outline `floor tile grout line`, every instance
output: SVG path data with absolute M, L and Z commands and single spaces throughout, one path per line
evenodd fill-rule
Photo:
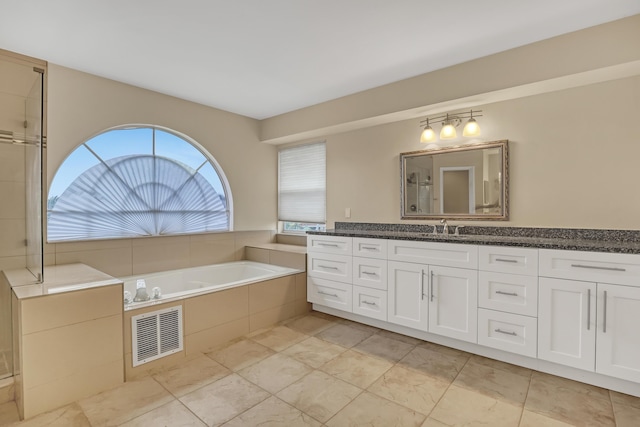
M 527 390 L 524 401 L 523 400 L 522 410 L 518 424 L 518 426 L 520 426 L 524 417 L 524 412 L 525 414 L 527 400 L 529 396 L 529 393 L 531 388 L 533 373 L 531 370 L 529 377 L 529 386 L 528 384 Z
M 454 378 L 452 379 L 444 392 L 440 397 L 431 410 L 426 419 L 429 419 L 434 411 L 440 403 L 451 387 L 464 368 L 466 367 L 469 362 L 471 358 L 471 356 L 469 356 Z

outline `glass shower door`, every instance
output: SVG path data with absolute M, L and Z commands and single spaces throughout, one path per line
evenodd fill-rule
M 34 67 L 34 72 L 37 73 L 37 77 L 30 91 L 25 103 L 25 171 L 26 193 L 26 239 L 27 243 L 26 252 L 26 263 L 29 270 L 40 283 L 43 279 L 43 248 L 42 183 L 43 135 L 43 70 Z

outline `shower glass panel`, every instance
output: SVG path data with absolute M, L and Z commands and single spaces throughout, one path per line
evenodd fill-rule
M 25 116 L 25 165 L 26 197 L 26 238 L 27 246 L 26 250 L 27 260 L 27 266 L 38 282 L 43 281 L 43 243 L 42 198 L 42 174 L 43 142 L 42 133 L 43 125 L 42 121 L 43 111 L 43 74 L 37 69 L 33 70 L 38 75 L 26 99 Z
M 44 75 L 26 60 L 18 59 L 16 55 L 6 55 L 0 49 L 0 244 L 0 270 L 27 268 L 33 273 L 33 283 L 43 279 L 42 203 L 43 89 Z M 12 292 L 4 278 L 0 276 L 0 379 L 11 377 L 14 371 L 13 360 L 13 348 L 11 298 Z

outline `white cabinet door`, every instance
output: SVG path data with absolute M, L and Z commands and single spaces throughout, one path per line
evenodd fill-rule
M 426 274 L 428 267 L 418 264 L 390 261 L 388 263 L 388 303 L 387 318 L 389 322 L 425 331 L 427 330 L 428 320 L 427 314 L 428 310 L 428 301 L 425 288 Z
M 538 346 L 538 358 L 557 363 L 591 371 L 595 370 L 596 316 L 596 283 L 548 278 L 539 278 Z
M 473 270 L 435 266 L 430 266 L 429 271 L 429 287 L 428 291 L 429 307 L 429 332 L 475 343 L 477 342 L 477 292 L 478 286 L 477 271 Z
M 640 382 L 640 334 L 637 329 L 640 324 L 640 288 L 626 286 L 603 284 L 598 283 L 598 331 L 596 357 L 596 371 L 600 373 L 631 381 Z

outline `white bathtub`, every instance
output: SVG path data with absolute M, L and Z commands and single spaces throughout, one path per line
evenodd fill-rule
M 149 301 L 125 303 L 125 310 L 129 310 L 160 303 L 178 300 L 184 298 L 231 288 L 303 272 L 302 270 L 249 261 L 233 262 L 181 269 L 162 272 L 145 274 L 121 278 L 124 282 L 124 291 L 128 291 L 133 298 L 136 293 L 136 284 L 138 279 L 145 279 L 148 295 L 152 297 Z M 157 286 L 161 291 L 161 298 L 153 299 L 153 290 Z

